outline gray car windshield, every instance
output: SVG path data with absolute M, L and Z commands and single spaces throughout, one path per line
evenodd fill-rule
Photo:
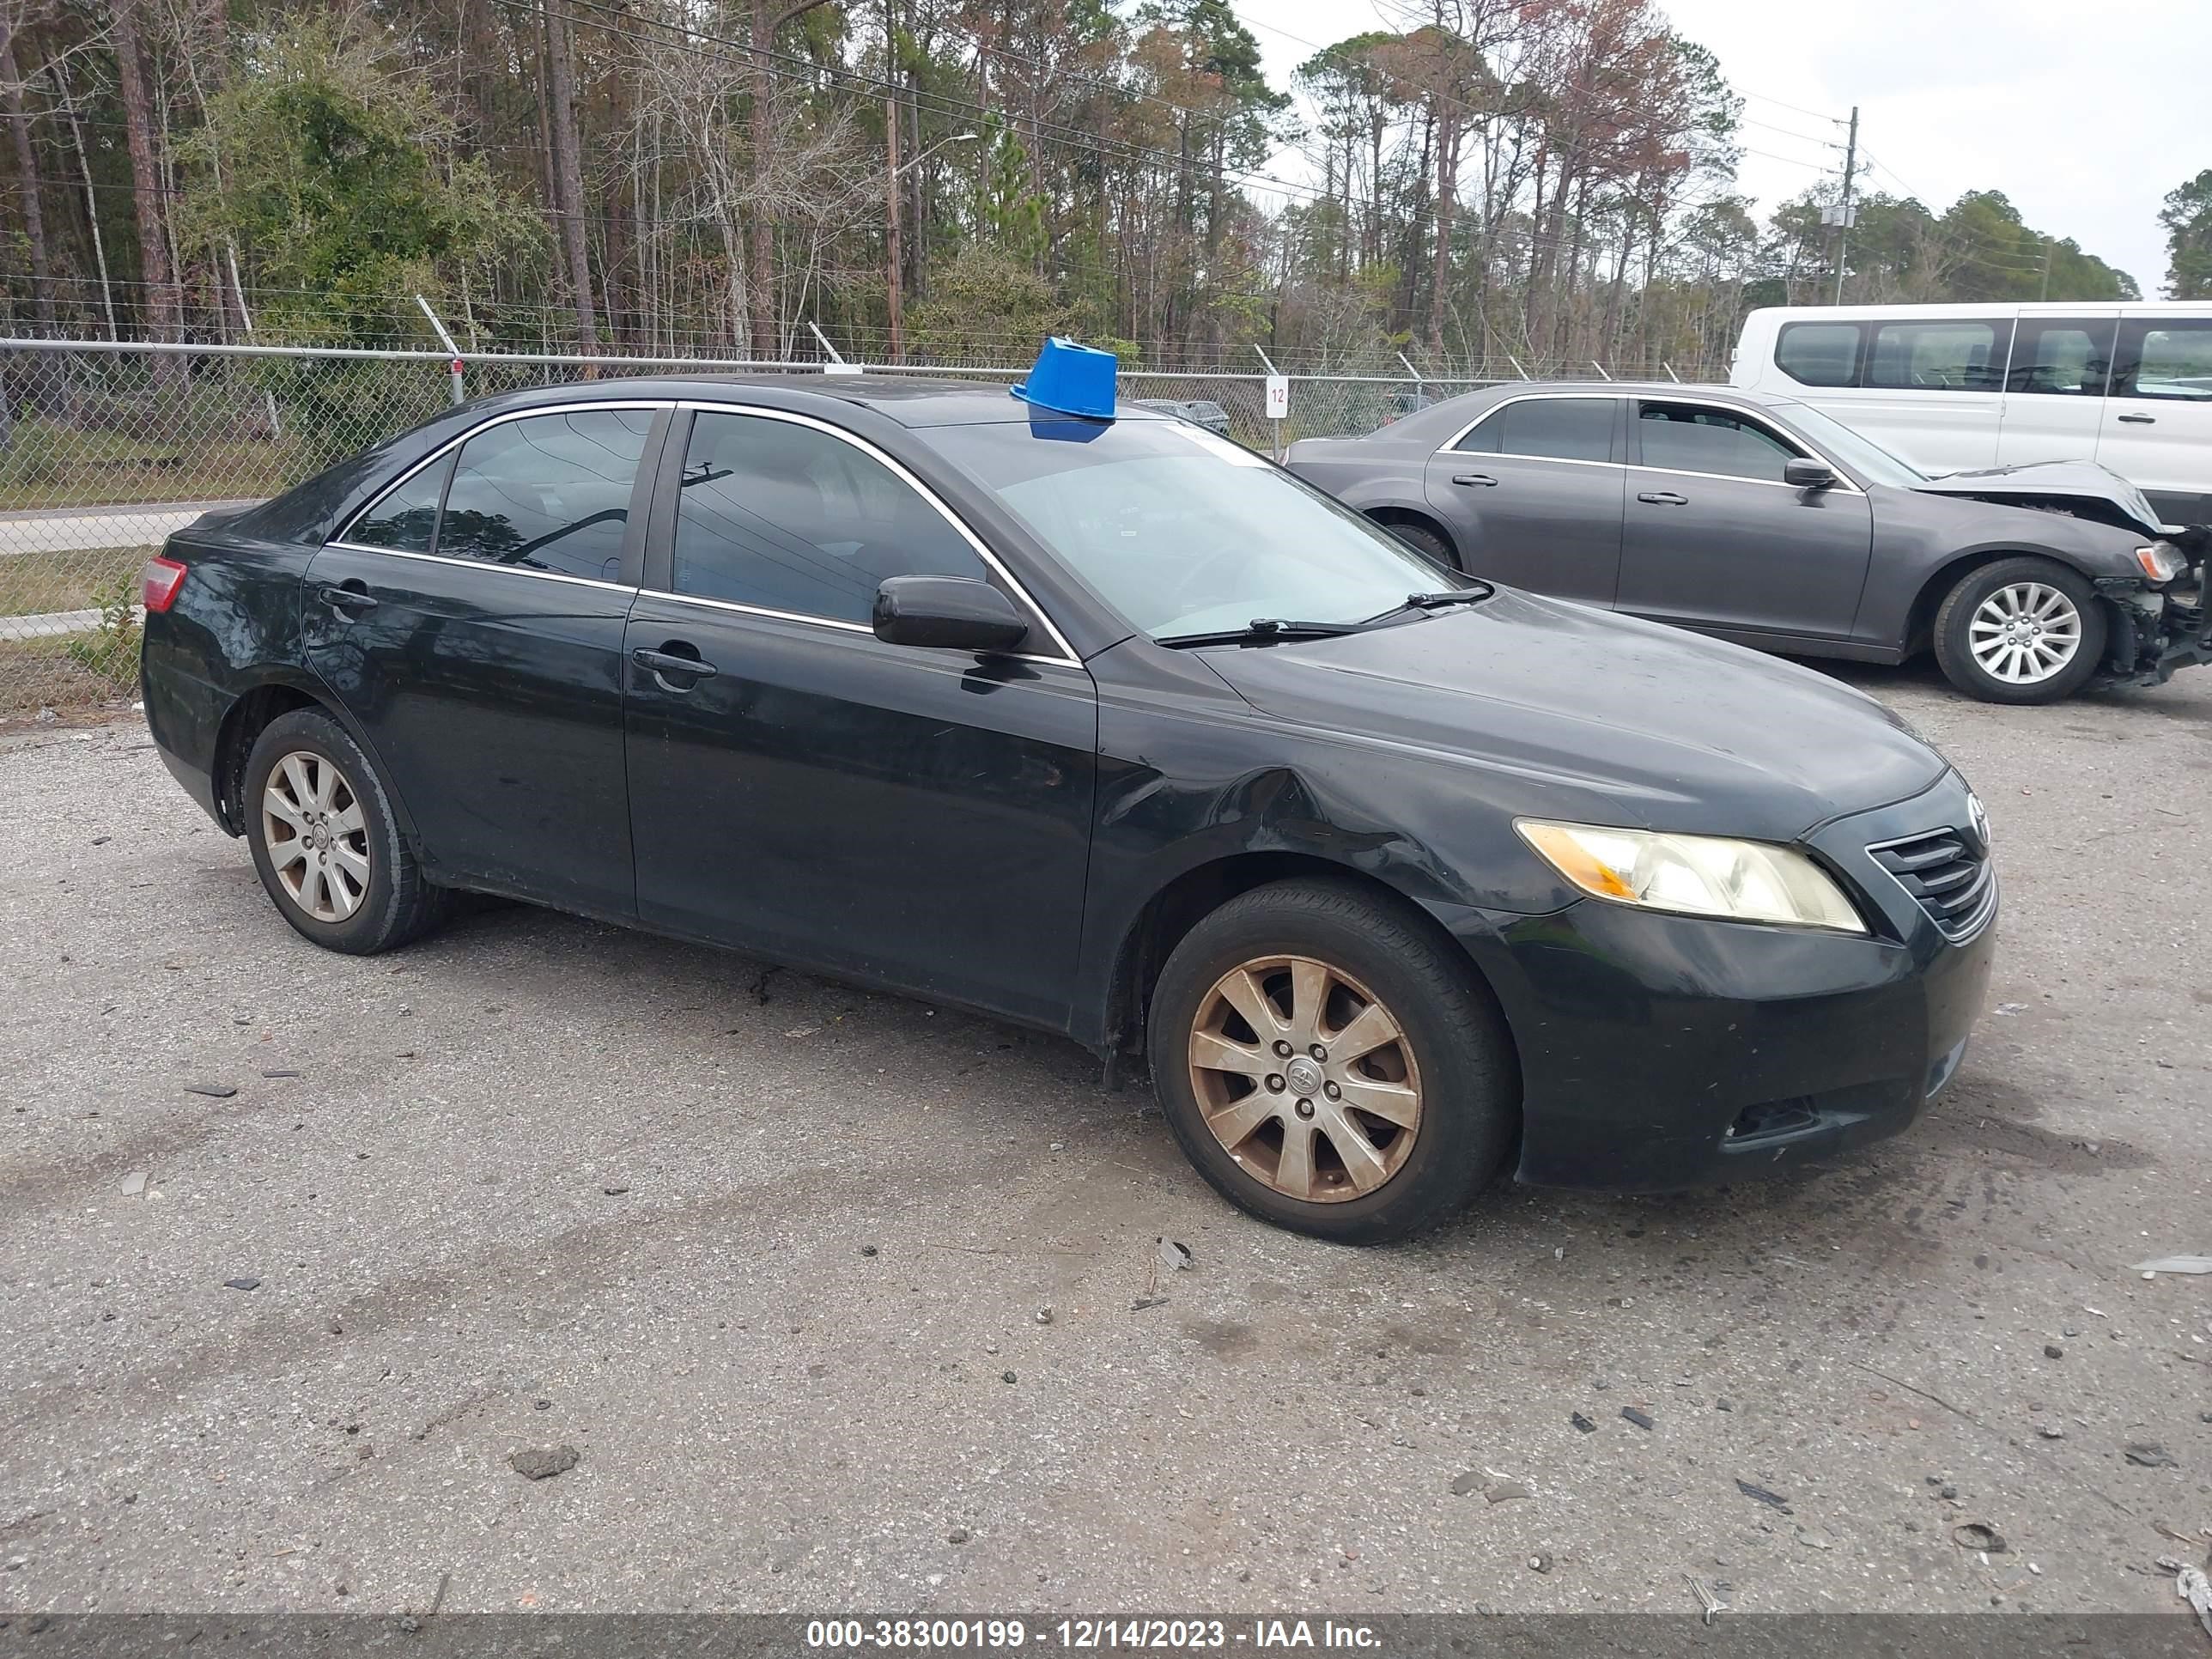
M 1905 489 L 1927 481 L 1929 477 L 1900 458 L 1818 410 L 1801 402 L 1779 406 L 1784 417 L 1797 431 L 1832 460 L 1841 464 L 1875 483 Z
M 1031 532 L 1133 625 L 1158 640 L 1241 629 L 1257 618 L 1354 624 L 1401 606 L 1411 594 L 1455 585 L 1452 576 L 1378 527 L 1241 447 L 1185 422 L 1144 419 L 1104 423 L 1049 420 L 919 428 L 915 435 L 987 487 Z

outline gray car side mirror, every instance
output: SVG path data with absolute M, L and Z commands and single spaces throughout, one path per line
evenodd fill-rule
M 1827 489 L 1838 483 L 1837 475 L 1826 463 L 1809 458 L 1792 458 L 1785 462 L 1782 481 L 1787 485 L 1802 489 L 1814 490 Z

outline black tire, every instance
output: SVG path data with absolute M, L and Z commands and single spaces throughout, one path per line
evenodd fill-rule
M 1231 1202 L 1268 1222 L 1332 1242 L 1364 1244 L 1395 1241 L 1454 1217 L 1496 1177 L 1519 1127 L 1519 1079 L 1503 1017 L 1468 963 L 1395 906 L 1348 883 L 1306 878 L 1271 884 L 1231 899 L 1198 923 L 1171 953 L 1154 987 L 1146 1024 L 1155 1093 L 1183 1151 L 1206 1181 Z M 1194 1025 L 1212 1008 L 1215 987 L 1240 965 L 1277 954 L 1316 959 L 1370 991 L 1402 1031 L 1420 1088 L 1418 1127 L 1395 1170 L 1370 1191 L 1324 1201 L 1293 1198 L 1233 1154 L 1209 1127 L 1190 1064 Z M 1291 1119 L 1284 1115 L 1243 1145 L 1249 1160 L 1277 1157 Z M 1329 1158 L 1343 1168 L 1327 1133 L 1313 1134 L 1316 1168 Z M 1402 1133 L 1370 1119 L 1375 1133 Z M 1349 1191 L 1348 1177 L 1336 1176 L 1337 1191 Z M 1307 1133 L 1324 1127 L 1308 1117 Z
M 1955 686 L 1978 699 L 2002 704 L 2029 705 L 2055 702 L 2072 695 L 2099 671 L 2106 643 L 2107 617 L 2088 580 L 2071 568 L 2042 557 L 2021 556 L 1979 567 L 1962 577 L 1944 598 L 1933 624 L 1933 647 L 1940 667 Z M 1979 607 L 2001 590 L 2037 584 L 2064 594 L 2080 618 L 2079 639 L 2071 659 L 2047 678 L 2027 683 L 2011 682 L 1993 672 L 1973 655 L 1969 633 Z
M 373 954 L 405 945 L 435 926 L 448 913 L 451 894 L 427 882 L 396 823 L 386 784 L 370 758 L 337 720 L 319 708 L 300 708 L 280 716 L 262 731 L 249 753 L 244 772 L 242 800 L 246 836 L 258 874 L 281 915 L 303 937 L 326 949 L 349 954 Z M 336 769 L 335 812 L 324 813 L 331 845 L 319 848 L 312 835 L 283 864 L 291 880 L 279 875 L 278 859 L 301 836 L 287 836 L 272 848 L 265 803 L 272 773 L 290 757 L 301 757 L 306 774 L 319 781 L 323 775 L 308 762 Z M 342 843 L 349 860 L 365 860 L 368 878 L 358 891 L 334 862 Z M 358 807 L 358 829 L 335 830 L 348 807 Z M 340 915 L 339 881 L 353 901 L 350 910 Z M 307 857 L 314 856 L 320 871 L 311 881 L 303 875 Z M 291 881 L 307 887 L 306 896 L 295 891 Z M 319 919 L 316 908 L 333 913 Z
M 1452 550 L 1440 535 L 1424 526 L 1406 522 L 1389 522 L 1382 526 L 1401 541 L 1433 560 L 1446 570 L 1458 570 L 1459 563 Z

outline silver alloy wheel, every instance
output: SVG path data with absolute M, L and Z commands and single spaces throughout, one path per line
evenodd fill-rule
M 351 781 L 329 757 L 307 750 L 285 753 L 269 773 L 261 803 L 262 824 L 271 868 L 288 898 L 313 920 L 326 923 L 342 922 L 355 914 L 365 898 L 372 872 L 364 814 Z
M 1279 1194 L 1309 1202 L 1342 1202 L 1375 1191 L 1401 1171 L 1421 1128 L 1422 1087 L 1411 1042 L 1390 1011 L 1364 987 L 1333 965 L 1304 956 L 1278 955 L 1254 958 L 1224 974 L 1201 999 L 1188 1042 L 1189 1078 L 1206 1127 L 1242 1168 Z
M 1969 625 L 1969 648 L 1978 665 L 1992 677 L 2008 684 L 2026 685 L 2041 683 L 2064 671 L 2072 663 L 2082 643 L 2082 619 L 2074 602 L 2064 592 L 2046 583 L 2028 581 L 2008 585 L 1989 593 L 1973 612 Z

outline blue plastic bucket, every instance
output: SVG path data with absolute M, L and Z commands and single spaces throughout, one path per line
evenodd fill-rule
M 1115 355 L 1056 337 L 1048 338 L 1026 380 L 1010 387 L 1011 395 L 1036 408 L 1098 420 L 1111 420 L 1115 417 L 1117 360 Z

